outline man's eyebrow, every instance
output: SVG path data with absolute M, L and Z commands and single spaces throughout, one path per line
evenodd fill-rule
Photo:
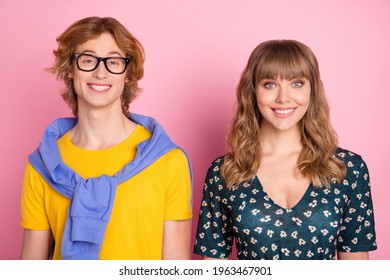
M 116 51 L 112 51 L 107 53 L 109 54 L 107 55 L 116 55 L 121 56 L 123 55 Z M 84 50 L 80 52 L 83 53 L 89 53 L 96 54 L 96 51 L 90 50 Z

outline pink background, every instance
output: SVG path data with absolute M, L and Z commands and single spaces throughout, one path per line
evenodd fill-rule
M 389 66 L 390 62 L 390 0 L 353 1 L 271 0 L 266 1 L 200 0 L 130 1 L 126 0 L 94 1 L 44 1 L 0 0 L 0 97 L 1 103 L 0 118 L 2 122 L 0 152 L 0 211 L 1 215 L 0 246 L 0 259 L 18 259 L 23 231 L 19 226 L 20 214 L 19 206 L 23 173 L 28 154 L 36 147 L 46 126 L 56 117 L 70 116 L 70 111 L 59 96 L 60 83 L 42 69 L 53 65 L 52 51 L 56 45 L 55 38 L 76 20 L 92 15 L 116 17 L 144 44 L 146 52 L 145 76 L 141 83 L 144 91 L 131 107 L 132 111 L 157 118 L 174 140 L 188 151 L 192 161 L 194 176 L 194 202 L 193 237 L 196 229 L 205 172 L 213 159 L 225 152 L 224 136 L 225 128 L 232 117 L 236 84 L 250 54 L 256 45 L 265 40 L 279 38 L 293 38 L 308 44 L 317 56 L 330 105 L 333 124 L 338 133 L 340 145 L 362 155 L 369 167 L 375 211 L 378 249 L 370 254 L 372 259 L 390 259 L 390 229 L 388 211 L 390 193 L 389 182 L 385 174 L 389 173 L 390 143 L 389 107 L 390 101 Z

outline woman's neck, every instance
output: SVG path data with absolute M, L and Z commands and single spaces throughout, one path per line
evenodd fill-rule
M 261 127 L 260 134 L 260 140 L 262 152 L 264 154 L 274 154 L 285 155 L 293 153 L 300 153 L 302 146 L 301 139 L 301 135 L 298 127 L 287 130 L 277 130 L 269 129 L 266 127 Z

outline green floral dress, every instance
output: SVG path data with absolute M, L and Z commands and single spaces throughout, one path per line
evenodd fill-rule
M 208 171 L 204 187 L 197 232 L 194 248 L 194 253 L 204 256 L 216 258 L 228 258 L 231 254 L 234 239 L 236 244 L 238 259 L 336 259 L 336 251 L 351 252 L 376 250 L 376 238 L 374 224 L 374 217 L 368 170 L 366 164 L 360 156 L 349 151 L 338 148 L 336 156 L 344 161 L 347 167 L 347 173 L 341 184 L 333 182 L 330 189 L 324 188 L 317 188 L 310 185 L 298 204 L 291 209 L 285 209 L 274 203 L 264 190 L 258 178 L 254 177 L 251 184 L 245 184 L 231 190 L 227 190 L 224 181 L 220 175 L 220 167 L 223 161 L 223 156 L 214 161 Z

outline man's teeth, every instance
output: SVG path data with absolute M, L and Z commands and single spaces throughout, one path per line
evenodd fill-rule
M 275 109 L 274 111 L 279 114 L 282 114 L 283 115 L 291 113 L 294 109 L 289 109 L 281 110 Z
M 99 91 L 103 91 L 108 89 L 111 87 L 107 85 L 91 85 L 89 86 L 95 90 Z

